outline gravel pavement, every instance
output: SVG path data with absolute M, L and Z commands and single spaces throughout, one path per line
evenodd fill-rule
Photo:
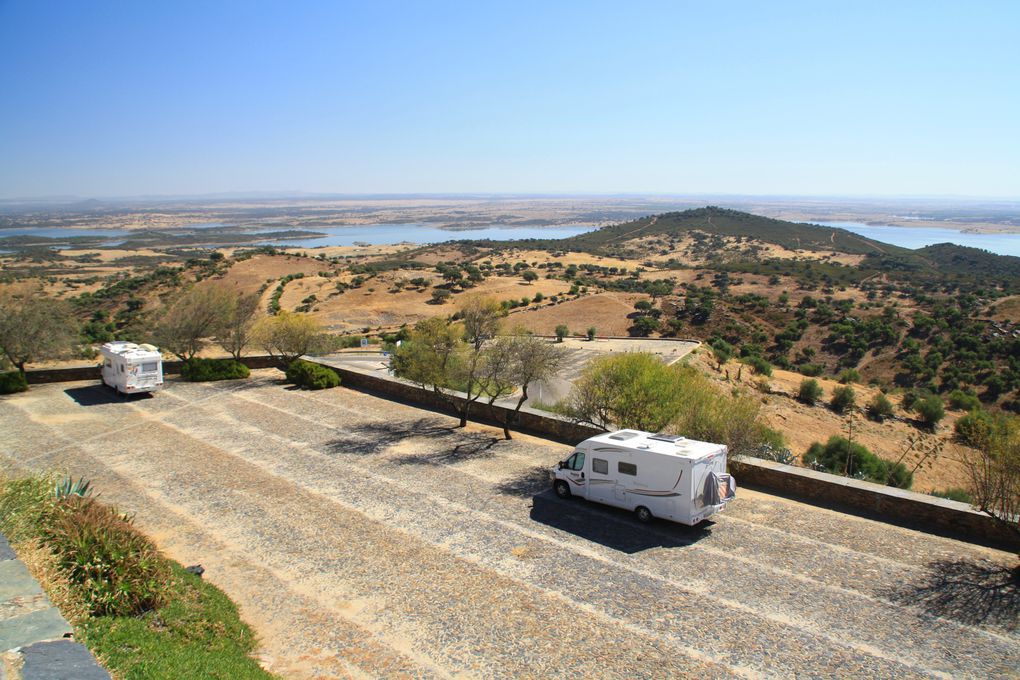
M 522 435 L 507 443 L 490 427 L 453 428 L 455 419 L 341 388 L 322 392 L 296 391 L 278 383 L 276 371 L 255 371 L 250 381 L 203 384 L 172 382 L 157 396 L 122 400 L 89 383 L 33 386 L 30 392 L 0 399 L 3 465 L 8 469 L 58 469 L 93 479 L 103 497 L 129 512 L 169 555 L 186 564 L 203 563 L 207 578 L 229 593 L 260 636 L 263 665 L 287 677 L 665 677 L 1020 677 L 1020 593 L 999 584 L 1015 556 L 744 490 L 714 522 L 696 530 L 664 522 L 642 527 L 626 513 L 577 500 L 561 501 L 549 492 L 546 469 L 567 456 L 570 448 Z

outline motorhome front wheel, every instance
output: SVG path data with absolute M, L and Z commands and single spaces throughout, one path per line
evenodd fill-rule
M 571 498 L 571 492 L 568 485 L 565 481 L 561 480 L 557 480 L 554 485 L 554 489 L 557 496 L 563 499 Z

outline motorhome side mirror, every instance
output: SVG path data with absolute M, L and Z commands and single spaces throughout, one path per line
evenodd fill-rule
M 564 461 L 560 461 L 558 465 L 559 465 L 559 469 L 563 470 L 566 466 L 566 462 Z

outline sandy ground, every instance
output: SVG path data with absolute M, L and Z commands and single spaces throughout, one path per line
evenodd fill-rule
M 527 329 L 540 334 L 549 335 L 554 334 L 557 325 L 566 325 L 572 334 L 584 335 L 589 327 L 595 327 L 598 335 L 627 336 L 629 327 L 634 323 L 626 316 L 635 313 L 634 303 L 642 299 L 648 299 L 648 295 L 623 293 L 603 293 L 586 296 L 533 310 L 527 310 L 511 314 L 509 318 L 512 323 L 520 324 Z
M 204 385 L 173 382 L 155 397 L 121 400 L 90 383 L 47 385 L 0 400 L 4 470 L 59 469 L 92 479 L 104 498 L 130 513 L 170 556 L 186 564 L 203 563 L 206 578 L 228 592 L 260 637 L 259 657 L 267 668 L 288 678 L 357 677 L 589 677 L 627 677 L 1016 677 L 1020 662 L 1017 596 L 986 597 L 1014 556 L 744 490 L 716 521 L 698 530 L 667 524 L 637 525 L 628 513 L 551 495 L 545 468 L 568 455 L 570 448 L 523 436 L 505 443 L 488 428 L 451 429 L 453 419 L 341 388 L 317 393 L 292 391 L 277 382 L 273 371 L 259 371 L 253 380 Z
M 771 393 L 761 395 L 763 417 L 773 427 L 783 433 L 787 445 L 796 456 L 802 456 L 813 442 L 826 442 L 833 435 L 851 437 L 885 460 L 901 462 L 914 471 L 913 490 L 923 492 L 967 487 L 969 483 L 966 461 L 973 459 L 975 451 L 954 441 L 954 423 L 963 413 L 947 409 L 946 416 L 933 432 L 915 423 L 913 414 L 905 413 L 899 406 L 899 395 L 889 395 L 897 417 L 879 424 L 866 418 L 865 407 L 880 391 L 876 388 L 853 383 L 857 407 L 853 413 L 852 432 L 849 424 L 850 416 L 837 414 L 827 407 L 835 389 L 842 386 L 838 381 L 820 377 L 816 379 L 824 392 L 815 406 L 807 406 L 795 399 L 804 376 L 795 372 L 773 369 L 773 377 L 766 379 L 755 374 L 751 368 L 734 360 L 727 363 L 720 373 L 706 351 L 698 354 L 695 363 L 706 375 L 731 385 L 740 385 L 749 391 L 757 391 L 757 382 L 767 381 Z M 925 443 L 938 442 L 942 447 L 941 453 L 933 458 L 918 454 Z M 918 444 L 911 446 L 914 439 Z

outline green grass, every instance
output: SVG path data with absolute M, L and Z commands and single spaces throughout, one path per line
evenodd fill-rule
M 236 607 L 221 590 L 186 571 L 179 564 L 158 554 L 164 576 L 160 584 L 160 606 L 134 615 L 85 615 L 74 622 L 77 638 L 86 644 L 116 677 L 125 679 L 200 678 L 244 679 L 266 679 L 275 677 L 262 669 L 251 656 L 257 644 L 252 631 L 239 617 Z M 15 546 L 26 541 L 39 541 L 46 547 L 65 545 L 46 541 L 53 532 L 52 522 L 63 513 L 54 511 L 58 506 L 52 495 L 53 479 L 41 476 L 15 480 L 0 480 L 0 527 Z M 76 600 L 65 604 L 76 611 L 89 611 L 88 603 L 81 599 L 83 589 L 74 587 L 72 573 L 60 569 L 62 555 L 56 553 L 52 558 L 60 577 L 72 582 L 66 596 Z M 112 523 L 103 524 L 104 532 L 117 530 Z M 124 569 L 135 568 L 127 561 Z
M 199 678 L 272 678 L 249 656 L 255 648 L 255 639 L 249 627 L 240 620 L 236 607 L 222 591 L 199 578 L 184 571 L 180 564 L 172 563 L 173 585 L 168 588 L 168 603 L 157 610 L 138 617 L 92 617 L 79 627 L 82 641 L 107 663 L 107 667 L 124 679 Z

